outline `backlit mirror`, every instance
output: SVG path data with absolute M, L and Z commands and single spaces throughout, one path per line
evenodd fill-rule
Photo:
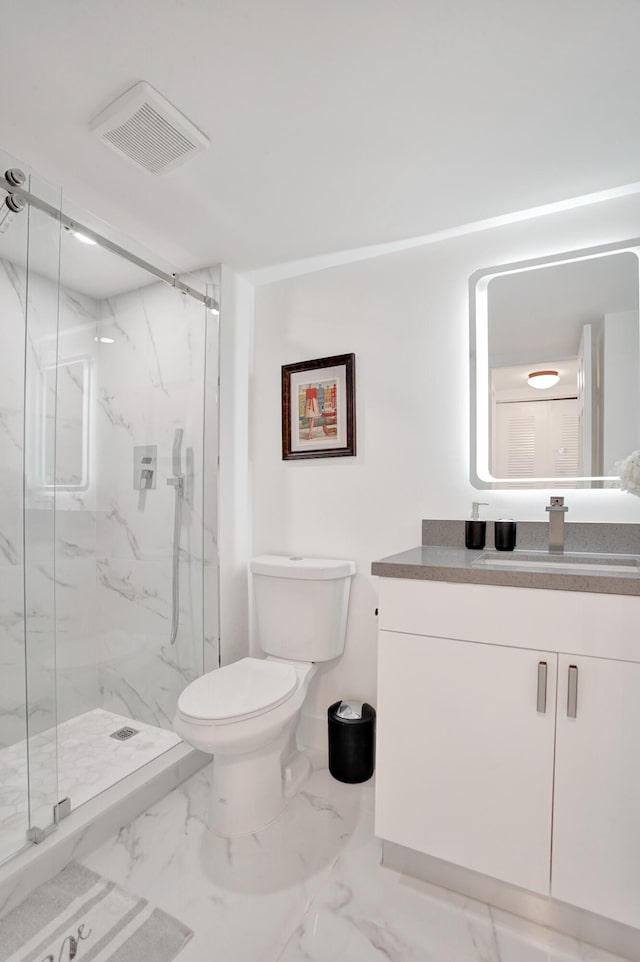
M 479 488 L 612 487 L 619 483 L 614 464 L 640 447 L 640 367 L 639 270 L 640 239 L 480 270 L 470 277 L 471 355 L 471 481 Z

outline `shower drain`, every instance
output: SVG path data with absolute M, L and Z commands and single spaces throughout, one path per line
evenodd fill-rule
M 108 736 L 121 741 L 127 740 L 139 732 L 137 730 L 130 727 L 124 727 L 112 733 Z

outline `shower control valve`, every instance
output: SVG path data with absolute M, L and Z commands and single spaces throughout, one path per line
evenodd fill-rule
M 143 468 L 141 472 L 141 488 L 146 489 L 151 489 L 153 486 L 153 479 L 154 473 L 152 469 L 148 468 Z M 144 462 L 148 459 L 143 459 Z
M 139 490 L 143 491 L 156 489 L 157 484 L 156 480 L 157 462 L 157 445 L 141 445 L 134 448 L 133 481 L 134 490 Z

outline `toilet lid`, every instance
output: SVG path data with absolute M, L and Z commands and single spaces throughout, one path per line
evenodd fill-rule
M 295 669 L 288 664 L 252 658 L 245 658 L 228 666 L 207 673 L 190 683 L 179 697 L 178 709 L 182 714 L 199 721 L 229 721 L 236 718 L 259 714 L 285 701 L 296 687 L 297 679 Z

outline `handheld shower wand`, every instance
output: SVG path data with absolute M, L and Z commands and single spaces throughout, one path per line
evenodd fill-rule
M 182 441 L 184 432 L 182 428 L 176 428 L 174 435 L 172 454 L 172 462 L 173 476 L 167 479 L 167 484 L 175 488 L 173 556 L 172 563 L 172 616 L 170 638 L 170 644 L 175 644 L 179 623 L 179 562 L 181 515 L 181 506 L 184 495 L 184 475 L 181 470 L 181 453 Z
M 174 433 L 174 437 L 172 455 L 172 464 L 174 476 L 183 478 L 181 472 L 181 453 L 182 441 L 184 432 L 183 428 L 177 428 Z

